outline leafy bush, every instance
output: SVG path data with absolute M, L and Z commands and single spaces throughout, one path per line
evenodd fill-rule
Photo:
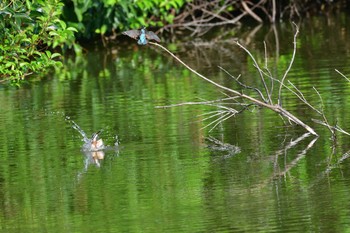
M 186 0 L 170 0 L 166 1 L 162 0 L 92 0 L 88 1 L 84 0 L 66 0 L 64 10 L 64 19 L 79 30 L 80 34 L 80 38 L 84 38 L 89 39 L 93 37 L 97 34 L 104 35 L 112 32 L 116 29 L 121 30 L 141 28 L 143 26 L 158 26 L 160 27 L 167 23 L 172 23 L 176 13 L 186 2 Z
M 63 5 L 59 0 L 50 0 L 46 1 L 40 0 L 20 0 L 22 1 L 4 0 L 0 4 L 0 81 L 9 80 L 17 82 L 32 74 L 43 76 L 48 73 L 50 67 L 56 67 L 61 65 L 61 61 L 54 60 L 62 55 L 56 52 L 52 52 L 48 49 L 58 47 L 64 50 L 68 47 L 74 46 L 74 34 L 75 28 L 66 26 L 66 23 L 59 19 Z

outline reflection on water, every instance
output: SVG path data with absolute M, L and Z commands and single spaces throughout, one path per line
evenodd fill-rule
M 114 53 L 98 49 L 89 51 L 85 59 L 67 60 L 71 75 L 69 79 L 54 78 L 18 89 L 0 88 L 1 107 L 0 116 L 0 201 L 0 225 L 3 232 L 216 232 L 294 231 L 299 232 L 343 232 L 349 228 L 350 222 L 348 213 L 350 182 L 349 138 L 338 134 L 336 146 L 330 141 L 327 129 L 317 124 L 312 125 L 319 134 L 319 139 L 311 136 L 298 127 L 286 125 L 273 113 L 263 109 L 255 108 L 222 122 L 209 133 L 205 123 L 206 113 L 218 111 L 214 106 L 188 106 L 159 110 L 155 106 L 174 104 L 189 101 L 208 100 L 222 98 L 222 93 L 191 74 L 161 52 L 149 46 L 138 47 L 133 44 L 116 48 Z M 348 24 L 342 16 L 336 24 L 328 25 L 318 18 L 300 25 L 297 56 L 289 78 L 316 106 L 320 98 L 311 90 L 314 85 L 324 98 L 325 111 L 331 122 L 335 122 L 345 129 L 350 125 L 349 102 L 350 91 L 348 83 L 333 72 L 335 67 L 346 75 L 350 72 Z M 196 44 L 196 51 L 186 44 L 189 57 L 178 44 L 178 55 L 192 66 L 216 81 L 231 87 L 237 85 L 215 68 L 218 64 L 234 75 L 242 74 L 240 80 L 251 86 L 257 86 L 256 71 L 247 58 L 227 40 L 219 49 L 205 49 L 206 43 Z M 288 65 L 291 54 L 293 33 L 288 25 L 280 24 L 274 29 L 261 26 L 253 32 L 245 27 L 240 34 L 251 50 L 262 62 L 265 57 L 262 41 L 266 40 L 270 67 L 279 78 Z M 291 94 L 285 94 L 283 100 L 286 108 L 306 121 L 317 116 Z M 103 129 L 100 133 L 89 135 L 97 129 Z M 198 60 L 191 56 L 195 51 Z
M 226 159 L 239 153 L 240 153 L 240 148 L 236 146 L 232 145 L 228 143 L 225 143 L 211 136 L 210 136 L 205 139 L 208 141 L 208 149 L 209 147 L 211 151 L 217 155 L 217 153 L 222 153 L 224 154 L 220 157 L 223 159 Z

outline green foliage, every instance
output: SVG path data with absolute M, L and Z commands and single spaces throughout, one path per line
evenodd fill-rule
M 73 4 L 70 3 L 72 2 L 67 0 L 64 9 L 64 16 L 65 20 L 78 29 L 80 33 L 80 37 L 89 39 L 93 37 L 97 34 L 103 35 L 111 33 L 116 29 L 121 30 L 141 28 L 143 26 L 156 26 L 160 27 L 168 23 L 172 23 L 175 15 L 186 2 L 186 0 L 171 0 L 167 1 L 157 0 L 105 0 L 91 0 L 87 1 L 83 0 L 72 0 Z
M 16 83 L 21 80 L 30 75 L 35 74 L 39 76 L 44 76 L 49 71 L 48 67 L 58 67 L 62 65 L 61 62 L 56 60 L 62 54 L 49 51 L 50 48 L 60 48 L 64 50 L 68 47 L 74 46 L 74 33 L 76 29 L 72 27 L 67 27 L 66 23 L 59 19 L 63 5 L 59 0 L 50 0 L 46 1 L 38 0 L 29 0 L 13 1 L 6 0 L 0 3 L 0 73 L 1 80 L 10 80 Z

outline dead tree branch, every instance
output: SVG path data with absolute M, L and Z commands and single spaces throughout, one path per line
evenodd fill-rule
M 261 18 L 250 9 L 245 0 L 242 0 L 241 3 L 242 5 L 244 10 L 253 18 L 260 23 L 264 22 L 263 21 Z
M 264 21 L 253 11 L 256 9 L 266 9 L 262 12 L 267 12 L 266 0 L 261 0 L 255 4 L 248 2 L 240 0 L 224 0 L 226 1 L 217 0 L 211 1 L 197 0 L 187 4 L 185 8 L 180 15 L 177 15 L 174 19 L 174 23 L 165 26 L 161 30 L 171 30 L 175 28 L 184 28 L 189 30 L 193 32 L 192 35 L 197 34 L 204 34 L 213 27 L 218 26 L 234 24 L 240 24 L 240 20 L 245 16 L 250 16 L 260 23 Z
M 273 24 L 278 20 L 285 18 L 291 19 L 297 17 L 301 17 L 306 14 L 321 12 L 323 12 L 325 7 L 333 5 L 335 8 L 344 4 L 347 0 L 331 1 L 309 1 L 291 1 L 261 0 L 257 1 L 237 0 L 214 0 L 210 1 L 202 0 L 194 0 L 186 2 L 178 15 L 176 15 L 174 11 L 170 12 L 175 16 L 172 24 L 164 26 L 161 30 L 170 30 L 174 33 L 174 28 L 179 29 L 186 29 L 192 31 L 192 35 L 202 35 L 209 31 L 212 27 L 226 25 L 240 25 L 243 17 L 250 17 L 260 24 L 267 21 Z M 329 10 L 333 8 L 334 7 L 330 7 Z
M 290 88 L 281 82 L 280 83 L 282 86 L 286 88 L 295 95 L 305 104 L 308 106 L 319 115 L 321 116 L 322 120 L 314 119 L 310 119 L 314 122 L 321 125 L 325 126 L 329 130 L 332 135 L 332 139 L 335 140 L 336 138 L 336 131 L 346 135 L 350 136 L 350 133 L 344 130 L 339 126 L 337 124 L 333 125 L 330 124 L 329 121 L 326 116 L 325 112 L 325 108 L 323 99 L 319 91 L 314 87 L 313 88 L 317 95 L 318 95 L 320 103 L 320 109 L 319 109 L 315 107 L 307 100 L 303 94 L 294 84 L 289 81 L 287 82 L 294 88 L 292 89 Z M 350 82 L 350 80 L 346 76 L 336 69 L 335 70 L 335 71 L 348 81 Z
M 249 51 L 237 42 L 237 45 L 244 49 L 250 56 L 253 60 L 256 68 L 259 72 L 260 77 L 263 84 L 264 84 L 265 92 L 268 97 L 268 101 L 266 101 L 262 94 L 259 94 L 262 100 L 256 98 L 249 95 L 222 85 L 206 77 L 190 67 L 167 49 L 161 45 L 153 42 L 148 42 L 151 44 L 157 46 L 172 56 L 176 60 L 193 73 L 200 77 L 202 79 L 223 90 L 231 94 L 232 98 L 237 97 L 247 100 L 252 104 L 269 109 L 279 114 L 279 115 L 300 126 L 307 130 L 310 133 L 316 136 L 319 136 L 313 129 L 302 121 L 297 117 L 282 107 L 282 105 L 274 105 L 270 95 L 270 91 L 267 87 L 264 77 L 264 74 L 262 70 L 259 66 L 254 57 Z M 226 110 L 223 115 L 210 124 L 219 123 L 237 114 L 238 111 L 229 107 L 224 107 L 218 104 L 214 106 L 222 108 Z M 284 75 L 281 82 L 280 89 L 284 86 L 283 83 L 289 71 L 295 56 L 295 51 L 294 51 L 291 63 Z M 296 44 L 296 38 L 298 29 L 294 37 L 294 43 Z M 280 98 L 281 94 L 280 90 L 278 97 Z M 293 50 L 296 50 L 296 45 L 295 45 Z M 217 124 L 213 125 L 216 126 Z

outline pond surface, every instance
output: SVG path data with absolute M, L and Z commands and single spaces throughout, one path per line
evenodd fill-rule
M 315 123 L 311 119 L 323 119 L 293 95 L 284 89 L 283 102 L 285 107 L 316 130 L 320 137 L 308 136 L 303 128 L 289 125 L 273 112 L 259 108 L 252 108 L 219 124 L 213 129 L 214 124 L 208 125 L 220 116 L 207 119 L 217 107 L 190 105 L 162 109 L 155 107 L 191 101 L 215 100 L 226 97 L 219 89 L 192 74 L 167 54 L 154 46 L 137 46 L 135 41 L 120 37 L 117 45 L 107 49 L 100 48 L 90 49 L 84 58 L 67 58 L 65 69 L 70 77 L 63 76 L 64 72 L 55 74 L 40 82 L 34 82 L 19 89 L 0 86 L 1 109 L 0 114 L 0 153 L 2 161 L 0 165 L 0 232 L 265 232 L 277 231 L 290 232 L 344 232 L 350 228 L 350 137 L 339 133 L 336 143 L 331 142 L 328 128 Z M 299 24 L 300 32 L 297 41 L 297 55 L 287 79 L 299 88 L 314 106 L 320 107 L 320 100 L 313 87 L 320 93 L 329 122 L 350 131 L 350 83 L 338 74 L 335 69 L 350 77 L 350 20 L 342 14 L 334 18 L 314 18 Z M 264 26 L 217 30 L 208 38 L 197 39 L 194 43 L 163 43 L 192 67 L 209 78 L 229 87 L 243 89 L 217 67 L 219 65 L 249 85 L 262 88 L 258 74 L 246 53 L 235 44 L 232 38 L 238 38 L 256 57 L 259 63 L 264 65 L 264 40 L 268 51 L 267 59 L 271 74 L 281 79 L 292 57 L 294 32 L 291 24 L 279 24 L 274 28 Z M 119 147 L 104 151 L 104 159 L 97 159 L 81 151 L 84 142 L 81 134 L 73 127 L 75 123 L 88 135 L 100 130 L 105 144 L 112 146 L 118 141 Z M 223 31 L 228 34 L 219 37 Z

